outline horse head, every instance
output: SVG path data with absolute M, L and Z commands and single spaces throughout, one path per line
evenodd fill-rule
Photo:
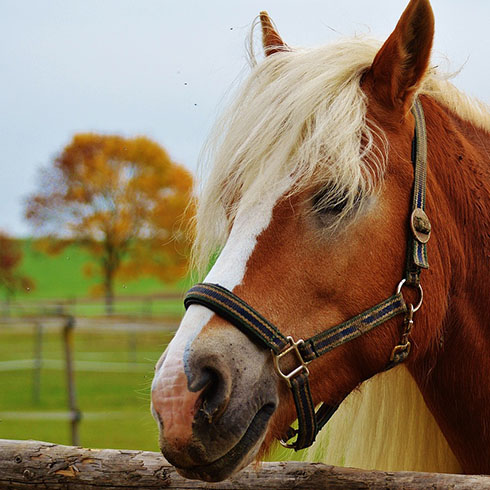
M 221 253 L 204 281 L 221 285 L 259 312 L 286 336 L 303 340 L 358 315 L 393 294 L 404 273 L 413 185 L 412 144 L 415 122 L 410 110 L 428 72 L 434 27 L 433 16 L 428 0 L 411 0 L 391 35 L 382 46 L 366 40 L 353 39 L 311 50 L 295 50 L 283 42 L 266 13 L 260 14 L 266 58 L 257 65 L 218 129 L 219 148 L 198 209 L 196 254 L 204 264 L 218 247 Z M 223 480 L 246 465 L 284 435 L 297 414 L 289 389 L 276 368 L 270 350 L 205 306 L 191 303 L 172 342 L 157 364 L 152 389 L 152 411 L 160 429 L 160 445 L 164 455 L 184 476 L 211 481 Z M 403 320 L 397 316 L 308 364 L 313 405 L 324 402 L 335 406 L 363 381 L 385 369 L 395 346 L 399 344 Z M 413 345 L 408 362 L 413 363 L 424 356 L 432 341 L 429 333 L 417 329 L 412 333 Z M 448 279 L 431 270 L 424 280 L 424 290 L 443 297 L 448 291 Z M 445 313 L 444 305 L 432 303 L 427 307 L 434 325 L 442 324 Z M 417 303 L 417 289 L 403 291 L 408 303 Z M 283 370 L 294 369 L 294 355 L 283 358 Z M 435 250 L 430 260 L 439 266 L 443 260 Z

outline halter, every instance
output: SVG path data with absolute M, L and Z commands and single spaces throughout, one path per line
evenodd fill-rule
M 187 292 L 184 302 L 186 308 L 193 304 L 205 306 L 239 329 L 260 345 L 271 350 L 275 367 L 279 375 L 291 389 L 298 417 L 298 429 L 289 428 L 280 442 L 286 447 L 298 450 L 308 447 L 313 443 L 317 434 L 334 414 L 343 399 L 334 405 L 321 404 L 316 413 L 312 398 L 308 380 L 309 372 L 307 365 L 315 359 L 340 346 L 366 333 L 397 315 L 405 314 L 401 340 L 393 349 L 385 371 L 404 361 L 409 355 L 411 344 L 408 338 L 413 325 L 413 315 L 422 306 L 423 292 L 420 282 L 421 269 L 428 269 L 427 250 L 426 245 L 430 237 L 431 227 L 430 222 L 425 212 L 426 186 L 426 168 L 427 152 L 425 120 L 421 103 L 417 98 L 412 111 L 415 118 L 415 132 L 412 144 L 412 161 L 414 165 L 414 176 L 412 210 L 410 221 L 411 235 L 408 242 L 405 276 L 398 285 L 395 294 L 371 308 L 336 326 L 331 327 L 308 339 L 295 341 L 292 337 L 283 335 L 280 330 L 247 303 L 227 289 L 217 284 L 204 283 L 195 285 Z M 417 289 L 419 298 L 416 305 L 406 303 L 402 294 L 403 287 L 411 287 Z M 295 357 L 296 367 L 286 372 L 282 366 L 281 360 L 286 357 Z M 298 436 L 294 442 L 288 443 L 294 436 Z

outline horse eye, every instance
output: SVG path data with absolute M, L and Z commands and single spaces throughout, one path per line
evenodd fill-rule
M 326 225 L 332 219 L 341 214 L 345 211 L 346 207 L 350 208 L 349 213 L 358 207 L 361 201 L 361 192 L 358 192 L 354 199 L 352 201 L 346 192 L 339 192 L 331 188 L 327 187 L 314 194 L 312 201 L 313 212 L 318 216 L 321 221 L 322 225 Z
M 346 194 L 342 194 L 334 198 L 332 195 L 332 189 L 326 188 L 318 192 L 313 196 L 313 200 L 312 204 L 315 212 L 321 215 L 332 214 L 340 214 L 345 208 L 347 204 L 348 200 Z

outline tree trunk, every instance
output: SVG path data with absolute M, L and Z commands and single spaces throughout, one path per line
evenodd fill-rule
M 107 256 L 103 259 L 104 282 L 105 306 L 106 314 L 110 316 L 114 313 L 114 280 L 116 269 L 117 269 L 116 260 L 112 247 L 106 245 L 106 250 Z
M 105 291 L 105 310 L 107 315 L 110 316 L 114 313 L 114 273 L 110 270 L 106 270 L 105 273 L 104 289 Z
M 343 488 L 354 489 L 407 489 L 446 488 L 476 490 L 490 487 L 490 477 L 408 472 L 392 472 L 370 471 L 337 467 L 320 464 L 294 462 L 264 463 L 257 467 L 249 466 L 229 480 L 213 484 L 182 478 L 160 453 L 137 451 L 105 449 L 99 450 L 78 448 L 34 441 L 12 441 L 0 439 L 0 489 L 50 488 L 55 489 L 127 489 L 131 488 L 146 489 L 158 488 L 179 489 L 218 489 L 222 490 L 241 489 L 275 490 L 279 489 L 314 490 Z

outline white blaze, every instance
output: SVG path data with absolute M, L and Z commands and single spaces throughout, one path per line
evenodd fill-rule
M 179 329 L 168 347 L 165 360 L 155 374 L 152 385 L 153 399 L 159 401 L 160 409 L 175 414 L 172 418 L 172 432 L 177 431 L 177 426 L 181 426 L 181 431 L 185 432 L 190 429 L 188 422 L 189 412 L 192 408 L 196 394 L 191 394 L 187 389 L 184 368 L 184 358 L 186 350 L 215 313 L 201 305 L 191 305 L 186 312 L 181 322 Z M 270 193 L 262 200 L 249 208 L 238 212 L 229 237 L 218 259 L 206 277 L 204 282 L 217 283 L 230 290 L 242 283 L 246 271 L 247 263 L 255 247 L 259 234 L 267 228 L 271 220 L 274 205 L 283 192 Z M 155 407 L 151 408 L 155 416 Z M 165 402 L 161 403 L 163 397 Z

